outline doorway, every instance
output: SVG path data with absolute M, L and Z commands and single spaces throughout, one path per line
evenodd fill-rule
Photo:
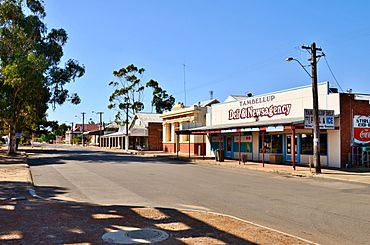
M 284 157 L 286 162 L 292 162 L 292 136 L 291 134 L 287 134 L 285 138 L 285 142 L 284 153 L 285 151 Z M 299 163 L 300 161 L 300 156 L 299 152 L 300 148 L 299 146 L 300 142 L 298 135 L 295 135 L 295 159 L 296 163 Z

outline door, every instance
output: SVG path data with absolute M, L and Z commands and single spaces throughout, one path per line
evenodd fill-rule
M 290 162 L 292 161 L 292 136 L 291 134 L 287 134 L 285 138 L 285 161 Z M 295 152 L 296 156 L 295 157 L 296 163 L 299 163 L 300 159 L 299 151 L 298 143 L 299 145 L 299 140 L 298 135 L 295 135 Z
M 229 158 L 233 158 L 234 157 L 233 154 L 233 137 L 231 136 L 226 136 L 225 149 L 226 147 L 225 152 L 225 157 Z

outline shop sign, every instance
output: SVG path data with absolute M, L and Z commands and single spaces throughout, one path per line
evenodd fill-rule
M 247 143 L 252 143 L 252 135 L 245 135 L 241 136 L 240 142 Z M 234 142 L 239 142 L 239 136 L 234 136 Z
M 280 132 L 284 131 L 284 126 L 270 126 L 266 128 L 266 132 Z
M 258 132 L 259 130 L 259 128 L 243 128 L 239 131 L 244 132 Z
M 237 129 L 224 129 L 226 130 L 221 130 L 221 133 L 236 133 L 237 131 Z
M 252 118 L 269 117 L 269 118 L 273 117 L 277 115 L 285 115 L 285 116 L 289 115 L 291 110 L 292 104 L 285 104 L 281 105 L 271 105 L 267 107 L 254 108 L 253 106 L 241 108 L 242 109 L 234 109 L 236 110 L 230 109 L 228 112 L 229 117 L 227 118 L 230 120 L 236 120 L 241 119 Z
M 353 120 L 354 130 L 354 142 L 357 143 L 363 144 L 368 143 L 370 143 L 370 116 L 366 116 L 356 115 Z
M 334 118 L 334 110 L 319 110 L 318 115 L 319 113 L 319 125 L 320 129 L 335 129 Z M 304 109 L 304 128 L 309 129 L 313 129 L 313 110 L 311 109 Z

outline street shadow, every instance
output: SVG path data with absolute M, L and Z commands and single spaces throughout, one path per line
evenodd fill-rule
M 64 164 L 69 161 L 85 162 L 92 163 L 99 163 L 122 164 L 142 163 L 163 164 L 187 164 L 191 161 L 164 157 L 164 158 L 122 154 L 123 153 L 114 153 L 102 151 L 80 150 L 65 150 L 43 149 L 28 149 L 24 151 L 29 155 L 28 162 L 30 166 L 37 166 L 57 164 Z
M 148 228 L 159 229 L 168 233 L 170 238 L 157 244 L 256 244 L 252 235 L 261 232 L 262 228 L 258 227 L 249 234 L 248 230 L 244 227 L 241 221 L 234 220 L 213 214 L 180 211 L 173 209 L 137 207 L 120 205 L 103 206 L 86 203 L 49 201 L 28 196 L 26 200 L 0 200 L 0 244 L 70 244 L 75 243 L 82 244 L 108 244 L 101 239 L 104 234 L 111 231 L 117 231 L 125 227 Z M 60 188 L 48 186 L 37 188 L 40 195 L 43 189 L 47 189 L 48 197 L 56 196 L 61 192 Z M 3 191 L 1 186 L 0 196 Z

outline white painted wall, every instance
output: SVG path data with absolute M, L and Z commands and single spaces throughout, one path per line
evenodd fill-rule
M 218 125 L 251 122 L 255 122 L 255 118 L 249 118 L 229 120 L 229 110 L 233 110 L 251 107 L 254 109 L 263 108 L 270 108 L 271 106 L 286 105 L 291 105 L 291 107 L 288 115 L 282 114 L 269 117 L 259 117 L 259 121 L 271 121 L 276 119 L 291 118 L 304 118 L 304 108 L 312 109 L 312 87 L 310 86 L 303 87 L 266 94 L 249 98 L 243 100 L 224 103 L 215 104 L 211 106 L 212 116 L 207 117 L 212 120 L 207 122 L 207 125 Z M 339 94 L 328 94 L 328 83 L 321 83 L 318 85 L 319 103 L 319 109 L 327 109 L 334 110 L 335 114 L 339 114 L 340 110 L 339 105 Z

